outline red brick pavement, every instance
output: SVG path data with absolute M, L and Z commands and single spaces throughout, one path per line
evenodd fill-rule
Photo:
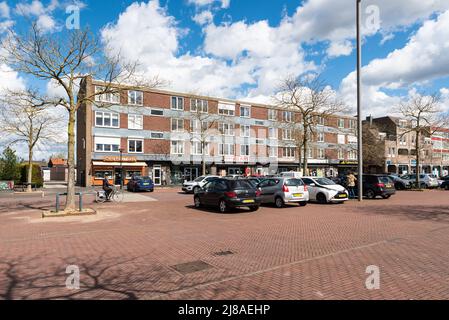
M 310 204 L 305 207 L 292 206 L 282 209 L 264 207 L 253 213 L 242 210 L 231 214 L 221 215 L 212 210 L 196 210 L 191 207 L 192 196 L 179 194 L 177 190 L 165 190 L 145 195 L 157 198 L 158 202 L 92 205 L 98 209 L 98 216 L 66 219 L 40 219 L 41 210 L 51 206 L 51 199 L 15 201 L 0 199 L 0 299 L 68 298 L 159 299 L 439 299 L 449 299 L 449 193 L 443 191 L 403 192 L 390 199 L 346 203 L 342 205 L 324 205 Z M 66 265 L 78 265 L 81 270 L 81 289 L 71 291 L 65 287 Z M 183 275 L 171 266 L 200 259 L 211 265 L 211 269 Z M 366 269 L 370 264 L 380 267 L 380 290 L 365 289 Z M 231 255 L 218 256 L 213 253 L 231 250 Z

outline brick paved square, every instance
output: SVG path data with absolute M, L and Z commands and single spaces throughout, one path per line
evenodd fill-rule
M 291 206 L 286 208 L 262 207 L 257 213 L 241 210 L 223 215 L 213 210 L 196 210 L 192 205 L 192 195 L 185 195 L 173 190 L 155 190 L 147 201 L 129 203 L 95 205 L 89 197 L 87 203 L 99 211 L 96 217 L 83 217 L 40 219 L 41 211 L 52 207 L 52 196 L 41 199 L 0 197 L 0 299 L 223 299 L 449 299 L 449 191 L 401 192 L 387 200 L 367 200 L 360 204 L 354 201 L 339 205 L 310 204 L 305 207 Z M 380 272 L 380 289 L 368 290 L 365 285 L 368 266 L 377 266 Z M 80 273 L 80 289 L 70 289 L 66 287 L 68 265 L 78 265 Z M 196 261 L 208 264 L 207 268 L 191 268 L 189 272 L 179 272 L 172 266 L 192 263 Z

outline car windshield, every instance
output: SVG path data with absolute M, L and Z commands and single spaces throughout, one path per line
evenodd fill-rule
M 391 181 L 389 177 L 385 176 L 380 176 L 379 179 L 379 181 L 385 184 L 391 183 Z
M 285 185 L 288 186 L 302 186 L 304 184 L 302 180 L 298 179 L 294 179 L 296 178 L 292 179 L 289 179 L 285 181 Z
M 315 180 L 318 184 L 323 185 L 334 185 L 337 184 L 333 181 L 327 178 L 316 178 Z
M 193 181 L 196 182 L 202 182 L 200 181 L 204 180 L 205 177 L 203 176 L 201 176 L 197 178 Z
M 232 188 L 235 189 L 253 189 L 254 187 L 249 181 L 243 180 L 234 180 L 236 181 L 232 181 Z

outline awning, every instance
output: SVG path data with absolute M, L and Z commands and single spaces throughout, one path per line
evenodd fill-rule
M 94 161 L 92 162 L 94 166 L 113 166 L 115 167 L 123 165 L 121 166 L 125 167 L 147 167 L 147 164 L 144 162 L 121 162 L 123 163 L 117 162 L 108 162 L 98 161 Z

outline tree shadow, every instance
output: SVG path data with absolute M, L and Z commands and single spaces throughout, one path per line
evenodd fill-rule
M 419 221 L 432 221 L 445 223 L 449 223 L 449 207 L 445 206 L 434 206 L 400 205 L 386 205 L 388 204 L 374 207 L 362 207 L 358 208 L 358 211 L 368 214 L 394 216 L 405 219 Z

